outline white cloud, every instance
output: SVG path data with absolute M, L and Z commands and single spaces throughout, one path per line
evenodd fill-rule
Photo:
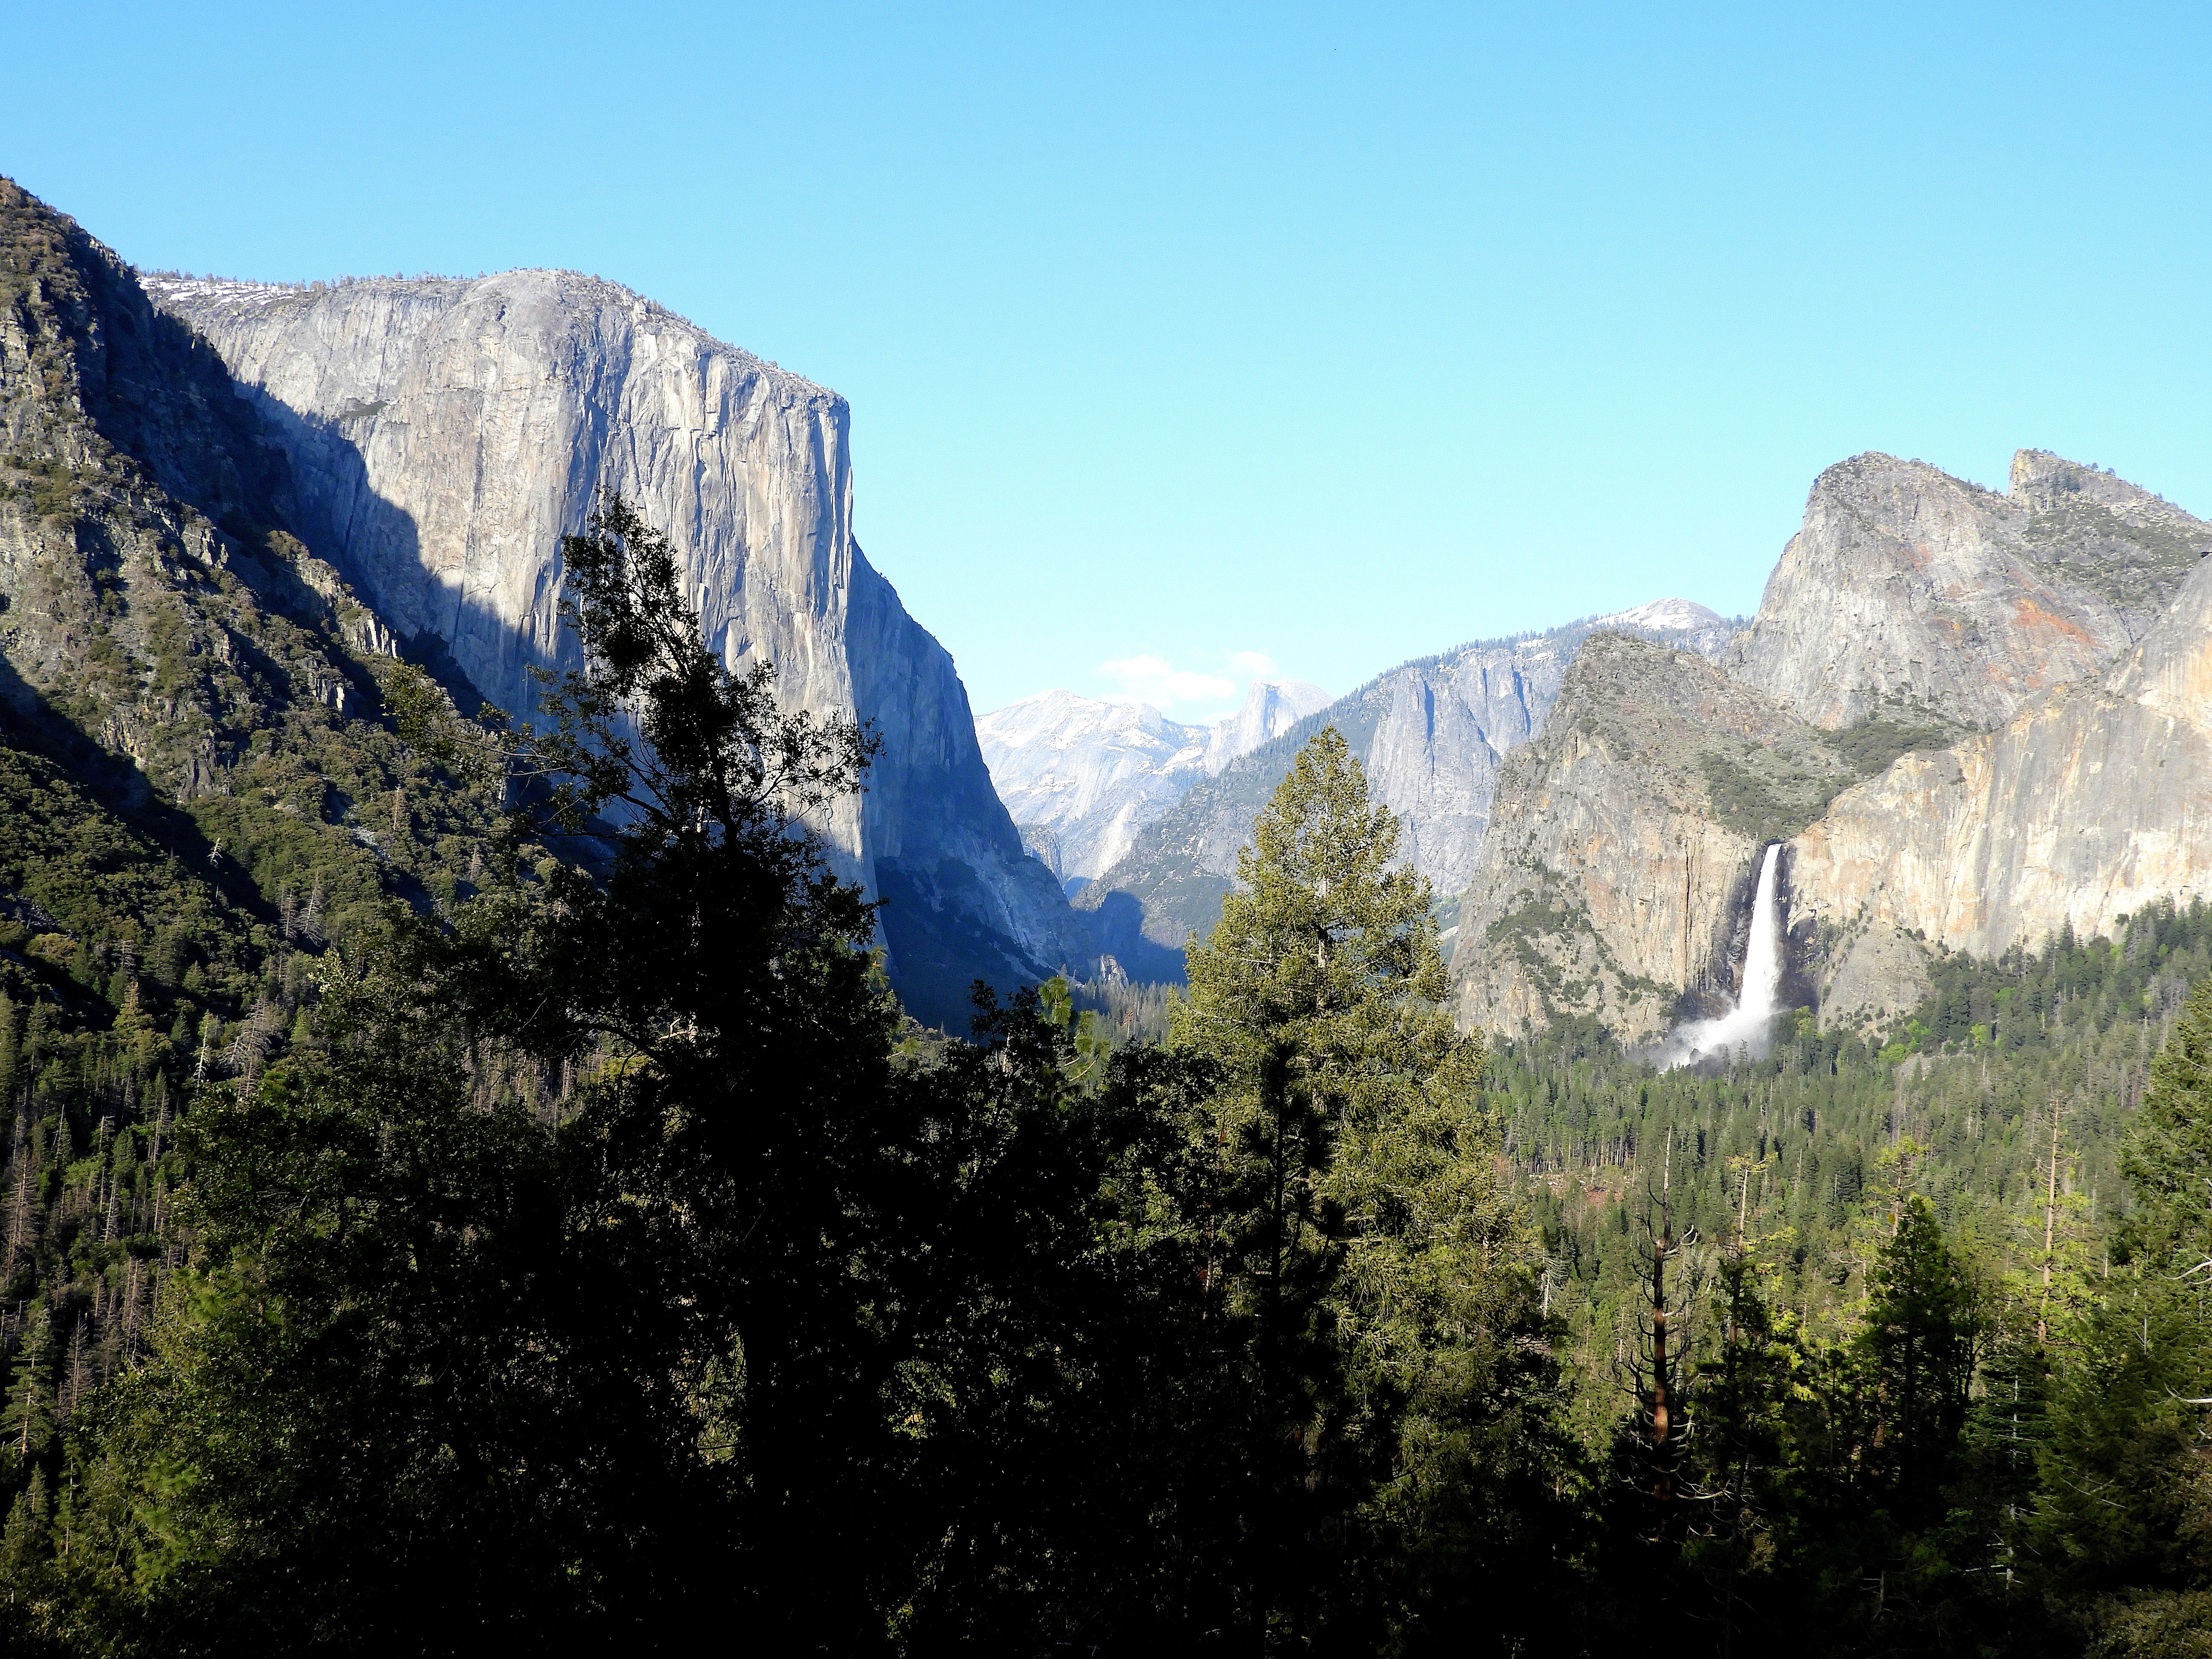
M 1244 678 L 1266 678 L 1274 675 L 1276 665 L 1266 653 L 1253 651 L 1240 651 L 1229 653 L 1227 659 L 1231 672 Z
M 1218 676 L 1175 668 L 1166 660 L 1156 656 L 1142 655 L 1101 663 L 1098 672 L 1121 687 L 1121 699 L 1147 702 L 1164 711 L 1177 702 L 1218 702 L 1235 697 L 1237 689 L 1234 682 Z

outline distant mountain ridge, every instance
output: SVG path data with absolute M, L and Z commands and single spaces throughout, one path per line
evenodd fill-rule
M 1188 934 L 1210 932 L 1233 880 L 1237 852 L 1301 745 L 1326 725 L 1339 727 L 1366 768 L 1371 790 L 1401 817 L 1407 862 L 1430 878 L 1449 913 L 1472 878 L 1489 820 L 1492 794 L 1502 757 L 1541 731 L 1567 667 L 1586 637 L 1603 628 L 1628 628 L 1712 657 L 1728 648 L 1737 626 L 1702 605 L 1668 599 L 1535 634 L 1478 641 L 1399 665 L 1298 722 L 1213 777 L 1199 781 L 1144 830 L 1121 860 L 1078 896 L 1078 907 L 1096 915 L 1098 942 L 1134 975 L 1179 978 L 1181 947 Z
M 1065 884 L 1079 886 L 1115 863 L 1146 825 L 1199 778 L 1213 774 L 1331 701 L 1320 688 L 1296 680 L 1255 679 L 1237 714 L 1205 726 L 1173 721 L 1147 703 L 1087 698 L 1060 689 L 1021 700 L 978 719 L 976 734 L 995 787 L 1031 851 Z

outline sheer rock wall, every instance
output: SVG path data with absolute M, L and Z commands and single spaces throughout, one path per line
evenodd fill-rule
M 964 1027 L 965 987 L 975 976 L 1004 985 L 1085 962 L 1089 940 L 1047 871 L 1030 856 L 989 785 L 965 694 L 948 654 L 905 611 L 853 539 L 848 408 L 838 396 L 736 349 L 621 287 L 571 273 L 529 270 L 471 281 L 378 279 L 305 289 L 222 282 L 149 279 L 161 307 L 212 343 L 287 457 L 312 538 L 423 656 L 442 657 L 494 702 L 526 714 L 534 702 L 529 669 L 573 659 L 557 617 L 560 535 L 577 529 L 602 491 L 623 494 L 680 546 L 708 640 L 732 668 L 771 660 L 787 707 L 852 712 L 875 726 L 885 746 L 863 797 L 839 806 L 821 827 L 842 871 L 889 901 L 881 919 L 896 984 L 917 1013 Z

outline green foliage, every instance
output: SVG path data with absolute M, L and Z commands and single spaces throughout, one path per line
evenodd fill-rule
M 1316 1632 L 1410 1634 L 1481 1579 L 1488 1535 L 1480 1497 L 1547 1463 L 1544 1438 L 1501 1429 L 1543 1393 L 1548 1367 L 1526 1364 L 1533 1287 L 1519 1210 L 1495 1170 L 1496 1127 L 1481 1097 L 1485 1051 L 1439 1008 L 1446 984 L 1425 882 L 1395 862 L 1399 826 L 1388 809 L 1370 803 L 1362 770 L 1333 727 L 1308 742 L 1257 823 L 1218 927 L 1189 953 L 1189 996 L 1170 1006 L 1173 1049 L 1203 1059 L 1221 1080 L 1195 1128 L 1213 1168 L 1204 1220 L 1228 1339 L 1237 1343 L 1254 1404 L 1249 1483 L 1234 1496 L 1249 1552 L 1237 1597 L 1256 1641 L 1313 1640 Z
M 1600 1627 L 1630 1630 L 1661 1612 L 1672 1626 L 1817 1651 L 2115 1651 L 2160 1632 L 2211 1577 L 2212 1497 L 2193 1453 L 2212 1389 L 2212 1350 L 2187 1270 L 2197 1261 L 2205 1104 L 2206 993 L 2182 1008 L 2181 990 L 2206 970 L 2212 914 L 2159 903 L 2129 919 L 2117 939 L 2060 939 L 1997 963 L 1939 960 L 1934 995 L 1887 1042 L 1820 1034 L 1807 1016 L 1784 1017 L 1767 1060 L 1660 1074 L 1618 1054 L 1601 1034 L 1567 1027 L 1499 1054 L 1493 1083 L 1546 1228 L 1552 1305 L 1576 1332 L 1577 1419 L 1592 1445 L 1638 1433 L 1609 1359 L 1645 1319 L 1638 1214 L 1666 1178 L 1678 1225 L 1704 1239 L 1687 1264 L 1714 1287 L 1693 1323 L 1686 1501 L 1668 1519 L 1623 1489 L 1601 1498 Z
M 1731 749 L 1713 745 L 1700 750 L 1695 758 L 1698 770 L 1706 787 L 1712 817 L 1723 825 L 1761 844 L 1790 837 L 1808 824 L 1847 779 L 1792 767 L 1779 752 L 1745 747 Z
M 1169 1006 L 1176 993 L 1172 987 L 1157 983 L 1135 983 L 1121 978 L 1075 983 L 1071 989 L 1078 1005 L 1098 1016 L 1098 1030 L 1117 1044 L 1164 1042 L 1169 1032 Z
M 1890 705 L 1831 735 L 1829 740 L 1854 770 L 1863 776 L 1877 776 L 1905 753 L 1948 746 L 1964 734 L 1960 727 L 1929 716 L 1911 705 Z

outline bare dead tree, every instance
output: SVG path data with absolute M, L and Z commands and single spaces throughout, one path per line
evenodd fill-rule
M 1684 1455 L 1693 1431 L 1684 1385 L 1702 1279 L 1693 1255 L 1698 1237 L 1694 1226 L 1677 1237 L 1671 1215 L 1671 1146 L 1662 1163 L 1662 1183 L 1656 1193 L 1647 1187 L 1641 1224 L 1648 1267 L 1644 1285 L 1645 1309 L 1633 1344 L 1624 1349 L 1620 1363 L 1625 1385 L 1635 1401 L 1639 1430 L 1632 1479 L 1652 1500 L 1655 1533 L 1668 1533 L 1677 1526 Z

